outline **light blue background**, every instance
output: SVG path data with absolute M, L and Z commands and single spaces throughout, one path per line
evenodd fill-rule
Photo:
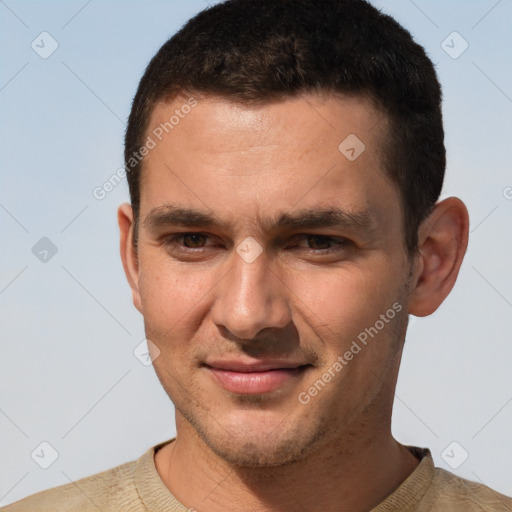
M 204 0 L 154 2 L 150 1 L 30 2 L 8 0 L 0 2 L 1 69 L 0 74 L 0 156 L 1 160 L 0 217 L 2 240 L 0 303 L 2 318 L 0 370 L 0 504 L 7 504 L 40 490 L 66 483 L 139 457 L 147 448 L 174 435 L 174 410 L 152 370 L 134 357 L 133 350 L 144 338 L 142 319 L 133 306 L 118 254 L 117 205 L 128 199 L 126 182 L 119 185 L 100 202 L 91 193 L 121 167 L 124 125 L 139 78 L 152 55 L 190 16 L 208 5 Z M 435 62 L 443 88 L 448 170 L 443 196 L 457 195 L 467 203 L 471 218 L 470 246 L 455 289 L 440 310 L 428 319 L 413 319 L 406 342 L 393 419 L 393 432 L 402 443 L 430 447 L 437 465 L 450 469 L 440 454 L 454 440 L 469 452 L 469 458 L 454 472 L 512 496 L 510 469 L 512 418 L 511 336 L 512 300 L 512 199 L 511 151 L 512 131 L 512 4 L 511 0 L 452 1 L 379 1 L 375 3 L 407 27 Z M 56 448 L 60 457 L 46 470 L 41 469 L 29 455 L 44 440 Z M 43 31 L 48 31 L 60 46 L 46 61 L 32 50 L 31 42 Z M 449 57 L 440 43 L 455 30 L 470 44 L 458 60 Z M 30 250 L 45 235 L 59 248 L 57 254 L 44 264 Z

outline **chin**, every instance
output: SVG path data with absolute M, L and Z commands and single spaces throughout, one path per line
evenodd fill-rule
M 255 439 L 251 436 L 244 435 L 238 437 L 226 436 L 226 439 L 213 438 L 209 436 L 203 440 L 215 454 L 233 466 L 249 468 L 265 468 L 281 466 L 300 461 L 304 458 L 304 454 L 308 451 L 306 446 L 295 438 L 267 440 L 258 435 L 259 439 Z
M 191 422 L 195 430 L 202 440 L 213 453 L 231 465 L 242 468 L 266 468 L 283 466 L 304 460 L 313 452 L 326 433 L 326 428 L 320 424 L 312 425 L 308 429 L 303 425 L 291 425 L 285 419 L 279 422 L 247 421 L 226 427 L 218 423 L 210 425 L 199 424 Z

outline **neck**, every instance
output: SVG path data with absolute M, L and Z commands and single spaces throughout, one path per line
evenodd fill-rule
M 371 510 L 393 492 L 414 470 L 420 462 L 391 436 L 390 424 L 369 436 L 361 436 L 361 425 L 349 432 L 338 433 L 337 437 L 324 440 L 315 452 L 306 459 L 279 467 L 263 468 L 247 468 L 233 467 L 212 452 L 197 435 L 188 422 L 177 417 L 178 436 L 175 441 L 161 449 L 155 457 L 156 469 L 166 485 L 178 500 L 192 509 L 220 512 L 226 510 L 226 503 L 232 504 L 239 512 L 258 511 L 325 511 L 356 512 Z

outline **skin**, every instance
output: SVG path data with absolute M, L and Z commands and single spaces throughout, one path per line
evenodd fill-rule
M 176 440 L 155 454 L 155 466 L 165 485 L 185 506 L 208 512 L 224 511 L 227 504 L 239 511 L 369 511 L 389 495 L 414 471 L 419 461 L 391 436 L 391 411 L 409 313 L 420 316 L 433 314 L 453 287 L 467 246 L 468 213 L 459 198 L 445 198 L 419 228 L 419 254 L 410 258 L 406 251 L 399 190 L 380 165 L 387 118 L 368 101 L 359 97 L 306 95 L 256 107 L 237 104 L 215 97 L 198 97 L 198 105 L 144 158 L 137 249 L 133 244 L 133 213 L 129 204 L 120 205 L 118 216 L 121 235 L 121 255 L 136 307 L 143 314 L 147 338 L 157 347 L 154 369 L 176 408 Z M 229 392 L 220 386 L 203 363 L 213 359 L 256 359 L 274 357 L 311 365 L 272 392 L 248 395 Z M 366 226 L 315 227 L 307 230 L 284 226 L 270 230 L 270 220 L 307 208 L 333 207 L 368 216 Z M 300 393 L 309 390 L 350 347 L 359 334 L 377 322 L 395 303 L 402 308 L 306 405 L 297 400 Z M 177 226 L 165 223 L 153 224 L 148 220 L 169 203 L 216 215 L 224 224 L 217 226 Z M 158 104 L 152 114 L 148 134 L 185 103 L 186 97 Z M 337 148 L 350 133 L 365 143 L 364 153 L 351 162 Z M 252 263 L 245 261 L 235 249 L 250 235 L 263 251 Z M 170 236 L 192 232 L 206 234 L 202 236 L 171 241 Z

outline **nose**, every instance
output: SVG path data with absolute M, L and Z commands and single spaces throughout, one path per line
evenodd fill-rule
M 227 329 L 232 335 L 241 340 L 248 340 L 256 338 L 259 332 L 268 328 L 285 328 L 292 320 L 287 298 L 289 291 L 277 273 L 275 269 L 271 269 L 271 263 L 263 251 L 253 262 L 246 261 L 234 251 L 229 261 L 230 269 L 216 288 L 215 302 L 212 309 L 212 317 L 215 324 L 219 327 Z

